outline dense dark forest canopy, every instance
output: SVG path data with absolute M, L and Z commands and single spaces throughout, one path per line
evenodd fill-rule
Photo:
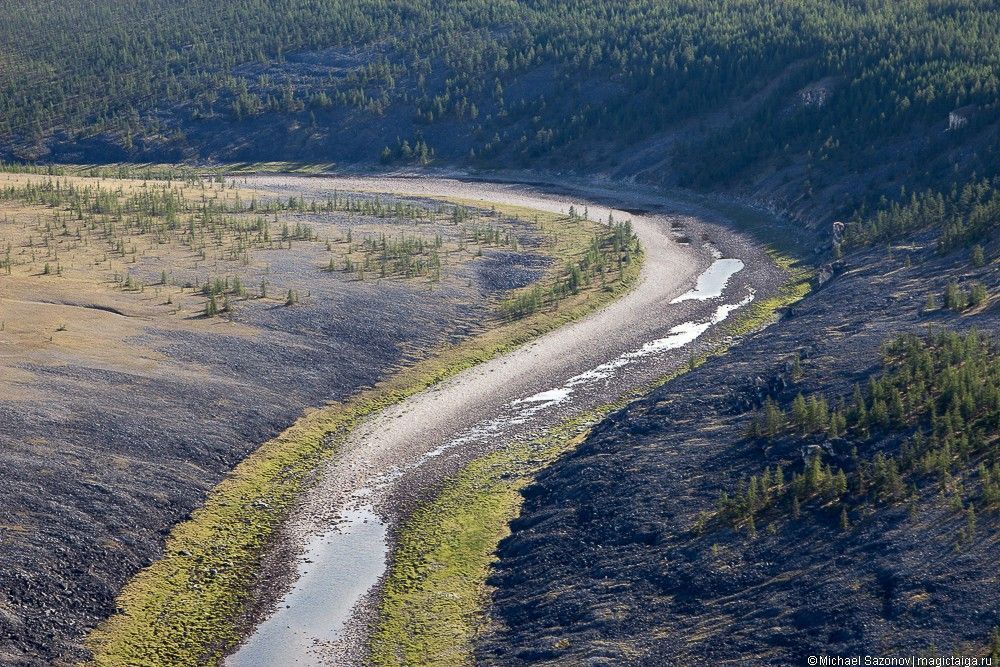
M 666 166 L 676 184 L 725 188 L 770 170 L 797 184 L 788 199 L 808 197 L 848 172 L 872 170 L 887 150 L 909 189 L 944 191 L 999 173 L 1000 7 L 980 0 L 805 0 L 777 3 L 755 0 L 522 1 L 234 0 L 230 2 L 147 0 L 68 0 L 43 6 L 36 0 L 7 1 L 0 32 L 0 145 L 11 158 L 52 159 L 45 147 L 102 138 L 110 160 L 182 155 L 195 159 L 226 155 L 206 137 L 221 127 L 252 135 L 255 120 L 284 124 L 309 137 L 343 125 L 378 124 L 380 141 L 351 156 L 334 140 L 319 152 L 335 160 L 425 163 L 438 159 L 488 165 L 534 164 L 541 160 L 568 165 L 650 142 L 677 128 L 685 129 Z M 862 184 L 842 206 L 845 215 L 886 195 L 886 189 Z M 896 172 L 879 179 L 896 187 Z

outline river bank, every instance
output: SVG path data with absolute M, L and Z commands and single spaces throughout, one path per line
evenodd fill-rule
M 630 216 L 646 250 L 641 280 L 627 295 L 595 314 L 501 358 L 495 359 L 375 415 L 349 437 L 282 533 L 284 575 L 266 577 L 273 585 L 262 595 L 276 611 L 229 662 L 233 664 L 316 664 L 362 657 L 363 633 L 343 633 L 343 627 L 366 628 L 372 611 L 372 587 L 380 581 L 399 521 L 441 486 L 441 481 L 470 461 L 512 441 L 535 437 L 556 423 L 643 385 L 686 362 L 700 349 L 721 343 L 707 332 L 735 312 L 777 291 L 785 276 L 756 244 L 731 230 L 685 216 L 638 216 L 636 210 L 612 212 L 616 216 Z M 459 198 L 566 211 L 570 205 L 606 215 L 598 202 L 540 197 L 508 185 L 419 183 L 417 192 L 429 187 Z M 739 254 L 744 265 L 706 293 L 696 292 L 699 274 L 708 278 L 721 272 L 707 270 L 716 262 L 735 259 L 728 254 Z M 379 183 L 377 187 L 402 194 L 414 194 L 414 181 Z M 315 178 L 316 188 L 360 187 L 350 180 Z M 361 569 L 352 570 L 342 555 L 361 548 Z M 359 575 L 369 579 L 366 587 L 355 586 Z M 274 593 L 290 585 L 291 592 L 281 596 Z M 289 187 L 302 188 L 306 184 L 290 181 Z
M 145 660 L 171 664 L 209 661 L 232 642 L 245 622 L 245 594 L 251 589 L 262 547 L 303 485 L 312 484 L 314 466 L 363 417 L 466 368 L 508 350 L 614 299 L 632 280 L 637 262 L 625 266 L 617 283 L 586 288 L 560 302 L 560 309 L 523 318 L 504 328 L 446 346 L 443 354 L 423 360 L 343 403 L 308 413 L 299 423 L 249 457 L 211 495 L 206 505 L 174 530 L 167 542 L 165 556 L 135 578 L 118 598 L 119 613 L 90 636 L 89 643 L 98 664 L 122 664 Z M 585 221 L 576 220 L 574 236 L 556 241 L 554 248 L 576 243 L 582 256 L 593 239 Z M 549 226 L 565 216 L 541 212 L 538 223 Z

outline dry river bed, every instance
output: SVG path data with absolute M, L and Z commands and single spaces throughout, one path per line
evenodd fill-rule
M 563 212 L 573 205 L 595 218 L 631 219 L 644 248 L 644 264 L 639 282 L 618 301 L 511 353 L 468 370 L 373 416 L 353 433 L 322 470 L 318 483 L 302 498 L 269 560 L 258 597 L 258 627 L 225 663 L 232 666 L 344 664 L 363 661 L 367 629 L 373 619 L 379 584 L 391 559 L 394 533 L 414 506 L 438 490 L 443 480 L 474 458 L 519 441 L 531 439 L 570 418 L 644 388 L 688 362 L 690 358 L 722 342 L 724 321 L 734 318 L 754 300 L 770 297 L 786 278 L 757 244 L 728 226 L 677 212 L 681 207 L 649 195 L 609 189 L 582 191 L 434 178 L 307 177 L 263 175 L 248 177 L 246 186 L 321 197 L 336 190 L 391 192 L 409 196 L 443 196 Z

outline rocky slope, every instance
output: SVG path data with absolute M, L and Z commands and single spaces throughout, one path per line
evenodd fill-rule
M 996 264 L 973 269 L 964 253 L 940 256 L 927 244 L 894 251 L 864 251 L 848 257 L 840 273 L 769 329 L 605 420 L 575 453 L 556 463 L 525 490 L 524 510 L 499 550 L 492 611 L 496 624 L 480 643 L 477 654 L 484 664 L 747 664 L 802 664 L 806 656 L 820 654 L 917 654 L 925 651 L 982 655 L 1000 616 L 995 557 L 1000 525 L 996 513 L 980 513 L 974 540 L 961 542 L 968 517 L 923 484 L 917 501 L 889 503 L 851 514 L 849 528 L 841 527 L 837 510 L 804 511 L 798 520 L 782 514 L 758 517 L 755 536 L 711 518 L 719 495 L 736 487 L 739 480 L 781 462 L 789 471 L 802 469 L 805 447 L 777 446 L 746 436 L 752 408 L 770 397 L 787 408 L 798 392 L 850 397 L 853 383 L 864 383 L 879 368 L 881 344 L 898 333 L 944 327 L 997 331 L 1000 309 L 995 302 L 960 315 L 942 310 L 923 313 L 930 293 L 940 302 L 948 280 L 982 280 L 995 295 L 1000 279 Z M 875 437 L 862 455 L 897 452 L 900 439 Z

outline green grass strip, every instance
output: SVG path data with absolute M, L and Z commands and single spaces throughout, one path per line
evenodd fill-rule
M 472 665 L 472 644 L 477 632 L 487 620 L 484 611 L 489 592 L 486 581 L 499 542 L 510 533 L 509 522 L 519 514 L 523 498 L 519 491 L 543 468 L 580 443 L 590 426 L 614 407 L 607 406 L 562 424 L 544 437 L 526 444 L 519 444 L 475 460 L 447 482 L 442 492 L 411 515 L 403 528 L 380 606 L 380 622 L 370 641 L 371 658 L 374 665 Z

